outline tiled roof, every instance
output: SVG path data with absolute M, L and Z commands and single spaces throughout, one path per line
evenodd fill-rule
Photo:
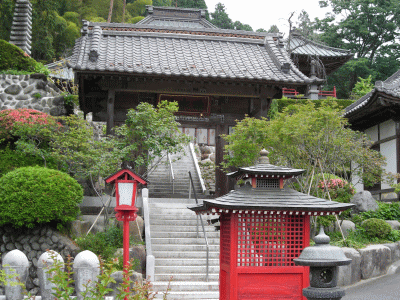
M 305 170 L 303 169 L 294 169 L 286 167 L 278 166 L 270 164 L 256 164 L 258 165 L 248 167 L 244 167 L 240 168 L 239 169 L 238 171 L 227 174 L 228 176 L 232 177 L 236 177 L 241 175 L 242 174 L 261 174 L 267 176 L 278 176 L 276 177 L 285 176 L 297 176 L 305 172 Z
M 74 74 L 72 69 L 67 66 L 68 61 L 69 63 L 70 58 L 66 58 L 66 59 L 51 63 L 46 65 L 50 72 L 49 76 L 54 78 L 58 78 L 64 80 L 73 81 L 74 79 Z
M 317 43 L 311 40 L 307 39 L 297 32 L 293 30 L 290 41 L 286 46 L 288 49 L 292 49 L 292 53 L 299 55 L 310 55 L 322 57 L 338 58 L 341 57 L 352 57 L 353 55 L 349 50 L 345 50 L 337 48 L 331 47 Z
M 214 199 L 205 199 L 202 204 L 189 206 L 188 208 L 198 213 L 205 213 L 220 209 L 252 211 L 253 210 L 280 211 L 294 211 L 317 212 L 339 212 L 353 207 L 353 204 L 336 202 L 314 197 L 306 194 L 301 193 L 289 188 L 279 189 L 255 188 L 247 185 L 237 190 L 232 191 L 225 195 Z
M 206 11 L 202 9 L 189 9 L 185 8 L 163 7 L 159 7 L 147 6 L 148 16 L 136 24 L 141 25 L 145 24 L 166 27 L 189 28 L 217 28 L 217 27 L 205 19 L 205 15 Z
M 345 116 L 358 110 L 370 103 L 374 98 L 373 96 L 377 93 L 380 92 L 390 96 L 400 98 L 400 70 L 399 70 L 383 82 L 381 81 L 377 81 L 373 90 L 355 102 L 348 106 L 345 110 Z
M 83 27 L 82 36 L 76 43 L 70 65 L 76 71 L 100 71 L 156 75 L 255 80 L 299 84 L 310 83 L 310 79 L 300 72 L 290 59 L 278 36 L 273 34 L 226 30 L 212 28 L 198 29 L 194 28 L 187 33 L 182 33 L 182 28 L 166 27 L 161 28 L 153 25 L 145 25 L 94 23 L 85 22 Z

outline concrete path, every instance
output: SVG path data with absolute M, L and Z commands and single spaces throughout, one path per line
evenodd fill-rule
M 352 286 L 346 287 L 346 295 L 341 300 L 400 300 L 400 273 L 396 274 L 382 276 L 377 278 L 364 281 Z

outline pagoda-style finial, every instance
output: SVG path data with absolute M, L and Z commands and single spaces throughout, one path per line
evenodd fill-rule
M 16 45 L 29 55 L 31 54 L 31 42 L 32 20 L 32 5 L 29 0 L 17 0 L 15 6 L 10 39 L 10 43 Z
M 269 153 L 266 149 L 262 149 L 260 152 L 260 156 L 258 162 L 258 164 L 269 164 L 269 160 L 268 155 Z
M 314 237 L 315 244 L 316 246 L 321 245 L 325 245 L 330 243 L 330 238 L 329 236 L 325 234 L 323 226 L 321 226 L 320 229 L 320 231 L 318 235 Z

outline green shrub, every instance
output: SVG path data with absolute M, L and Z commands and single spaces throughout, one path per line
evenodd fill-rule
M 64 224 L 75 219 L 80 211 L 78 205 L 83 200 L 83 190 L 76 180 L 66 174 L 59 171 L 41 167 L 23 167 L 10 172 L 0 178 L 0 226 L 6 224 L 11 224 L 15 227 L 26 227 L 31 228 L 38 224 L 54 222 Z
M 39 157 L 37 157 L 16 151 L 11 149 L 10 145 L 8 145 L 3 148 L 5 149 L 0 149 L 0 158 L 1 156 L 0 165 L 0 177 L 9 172 L 21 167 L 34 166 L 38 165 L 39 166 L 43 166 L 43 160 Z
M 90 234 L 84 237 L 77 238 L 76 242 L 82 250 L 89 250 L 96 254 L 100 256 L 105 260 L 107 260 L 113 256 L 117 249 L 123 247 L 123 233 L 121 229 L 115 226 L 111 226 L 104 232 L 99 232 L 95 234 Z
M 370 218 L 372 219 L 365 220 L 362 224 L 362 225 L 365 230 L 365 232 L 369 237 L 374 238 L 374 237 L 379 238 L 385 238 L 389 235 L 392 230 L 390 225 L 383 220 L 374 218 Z
M 378 202 L 379 209 L 375 211 L 371 211 L 365 212 L 360 213 L 360 217 L 364 220 L 372 218 L 380 219 L 385 220 L 399 220 L 400 222 L 400 203 L 398 202 L 388 203 L 382 202 Z
M 28 73 L 42 73 L 46 75 L 49 75 L 49 70 L 42 64 L 30 57 L 26 54 L 18 47 L 3 40 L 0 40 L 0 71 L 14 70 L 19 71 L 24 71 Z

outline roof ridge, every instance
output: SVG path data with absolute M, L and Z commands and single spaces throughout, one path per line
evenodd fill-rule
M 299 34 L 295 34 L 291 36 L 294 38 L 297 38 L 307 42 L 310 44 L 314 44 L 315 45 L 323 48 L 329 50 L 345 53 L 351 54 L 352 56 L 351 50 L 347 50 L 339 48 L 337 48 L 325 45 L 321 43 L 308 39 L 305 37 Z M 307 44 L 300 46 L 300 48 L 307 45 Z

